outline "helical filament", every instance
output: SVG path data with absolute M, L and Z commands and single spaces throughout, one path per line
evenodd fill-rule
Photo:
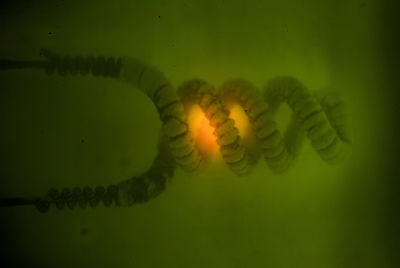
M 213 128 L 222 158 L 232 172 L 240 176 L 249 174 L 261 155 L 274 173 L 279 174 L 291 168 L 305 138 L 309 139 L 313 148 L 322 160 L 328 163 L 340 163 L 349 155 L 352 141 L 349 123 L 349 115 L 344 104 L 337 95 L 321 95 L 311 94 L 307 88 L 295 78 L 287 76 L 278 77 L 270 80 L 262 91 L 257 90 L 251 83 L 243 79 L 227 81 L 217 90 L 210 84 L 200 79 L 187 81 L 177 89 L 172 86 L 164 75 L 156 68 L 138 60 L 128 58 L 84 57 L 59 56 L 44 49 L 41 54 L 46 57 L 46 61 L 38 62 L 26 62 L 0 61 L 0 69 L 23 68 L 44 68 L 48 75 L 55 73 L 62 75 L 91 75 L 115 78 L 131 85 L 149 97 L 157 110 L 162 124 L 162 130 L 159 136 L 157 155 L 148 171 L 140 175 L 107 187 L 98 186 L 94 190 L 89 187 L 68 189 L 64 188 L 61 192 L 51 189 L 46 197 L 36 199 L 35 203 L 40 212 L 46 212 L 52 203 L 59 209 L 91 206 L 96 207 L 100 201 L 105 205 L 129 206 L 133 204 L 146 202 L 163 192 L 169 179 L 173 177 L 176 166 L 187 172 L 195 171 L 208 164 L 207 157 L 198 147 L 187 120 L 190 107 L 194 105 L 199 106 Z M 245 111 L 259 150 L 251 150 L 239 131 L 227 107 L 227 103 L 236 103 Z M 286 131 L 282 133 L 274 116 L 281 103 L 286 103 L 292 111 L 291 121 Z

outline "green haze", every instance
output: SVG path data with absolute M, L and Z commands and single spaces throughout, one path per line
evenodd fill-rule
M 188 174 L 179 169 L 163 194 L 147 203 L 126 208 L 79 209 L 60 211 L 53 208 L 41 215 L 32 207 L 1 208 L 1 259 L 12 267 L 305 267 L 398 267 L 395 259 L 399 243 L 398 234 L 389 230 L 396 220 L 397 207 L 388 202 L 398 187 L 390 170 L 395 160 L 394 129 L 396 122 L 388 107 L 395 85 L 388 81 L 389 41 L 387 36 L 392 34 L 385 24 L 390 8 L 385 1 L 296 1 L 284 0 L 256 1 L 142 1 L 74 1 L 10 1 L 2 4 L 0 15 L 0 57 L 23 60 L 40 59 L 39 50 L 45 48 L 60 54 L 123 56 L 137 58 L 158 66 L 176 87 L 191 78 L 201 78 L 219 87 L 227 79 L 242 77 L 249 80 L 261 90 L 269 79 L 279 75 L 295 76 L 313 92 L 334 91 L 340 93 L 352 112 L 353 145 L 351 158 L 342 165 L 332 166 L 322 161 L 307 140 L 294 167 L 287 174 L 275 175 L 262 160 L 249 176 L 238 177 L 222 162 L 215 163 L 199 173 Z M 155 157 L 161 124 L 155 107 L 145 95 L 128 85 L 112 79 L 89 76 L 47 76 L 43 70 L 27 70 L 0 71 L 0 126 L 1 168 L 0 197 L 44 195 L 51 187 L 95 186 L 119 182 L 147 171 Z M 277 122 L 287 122 L 291 112 L 288 107 L 282 105 L 276 118 Z

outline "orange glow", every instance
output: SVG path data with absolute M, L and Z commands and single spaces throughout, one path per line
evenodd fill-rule
M 219 147 L 217 143 L 217 137 L 213 133 L 215 128 L 210 125 L 209 121 L 199 106 L 200 105 L 193 105 L 189 112 L 188 121 L 190 129 L 194 136 L 196 141 L 197 146 L 200 152 L 205 156 L 209 158 L 215 157 Z M 246 138 L 250 132 L 250 126 L 246 112 L 242 109 L 240 105 L 234 104 L 236 105 L 229 105 L 228 107 L 230 111 L 230 116 L 235 122 L 235 127 L 239 130 L 239 134 L 242 138 Z
M 229 107 L 228 105 L 230 112 L 230 118 L 234 120 L 235 122 L 235 127 L 239 130 L 239 134 L 242 138 L 246 138 L 250 131 L 250 126 L 247 114 L 246 113 L 239 104 L 235 104 Z
M 203 155 L 209 156 L 213 156 L 218 150 L 217 137 L 213 134 L 214 130 L 214 127 L 210 126 L 209 121 L 201 109 L 198 105 L 194 105 L 190 110 L 188 120 L 190 129 L 195 137 L 198 148 Z

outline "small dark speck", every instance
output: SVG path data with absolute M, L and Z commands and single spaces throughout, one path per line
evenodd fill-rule
M 84 227 L 82 229 L 81 227 L 80 234 L 83 235 L 87 235 L 88 233 L 88 229 Z
M 160 20 L 160 15 L 158 17 Z
M 247 109 L 243 111 L 245 111 L 247 114 L 248 110 Z
M 85 143 L 85 139 L 81 139 L 81 143 Z
M 53 33 L 51 31 L 47 33 L 50 35 Z

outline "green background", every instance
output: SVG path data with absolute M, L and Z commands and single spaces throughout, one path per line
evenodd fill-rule
M 127 208 L 103 208 L 59 211 L 53 208 L 47 214 L 40 214 L 32 207 L 0 209 L 2 261 L 12 266 L 45 267 L 398 267 L 397 253 L 399 249 L 398 215 L 397 121 L 393 108 L 397 98 L 397 66 L 396 7 L 388 1 L 277 1 L 75 1 L 9 1 L 0 5 L 0 58 L 25 59 L 40 59 L 39 50 L 45 48 L 60 54 L 122 56 L 138 58 L 159 67 L 176 87 L 190 78 L 202 78 L 217 86 L 231 78 L 244 77 L 261 89 L 269 79 L 277 75 L 294 75 L 313 91 L 333 90 L 341 94 L 351 110 L 354 140 L 352 157 L 345 163 L 336 167 L 325 164 L 306 141 L 297 163 L 286 175 L 274 175 L 264 161 L 260 161 L 248 177 L 238 178 L 222 163 L 215 163 L 198 174 L 187 174 L 179 169 L 163 194 L 148 203 Z M 130 86 L 108 78 L 47 76 L 41 70 L 17 70 L 0 72 L 0 99 L 1 197 L 43 195 L 52 187 L 94 186 L 120 182 L 147 170 L 156 154 L 156 143 L 161 125 L 155 107 L 142 93 Z M 277 118 L 283 128 L 290 114 L 288 107 L 282 107 Z

